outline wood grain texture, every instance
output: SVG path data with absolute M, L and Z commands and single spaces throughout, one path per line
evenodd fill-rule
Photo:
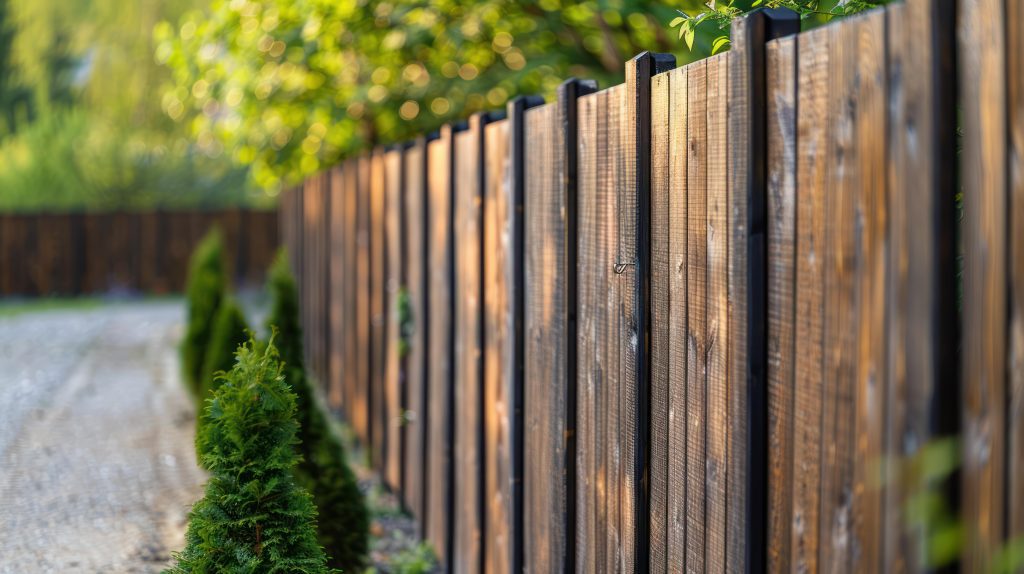
M 768 188 L 768 269 L 769 303 L 768 331 L 769 451 L 768 497 L 769 503 L 767 571 L 772 572 L 792 572 L 792 537 L 794 469 L 794 387 L 795 361 L 796 238 L 797 116 L 796 80 L 796 37 L 770 41 L 767 46 Z
M 669 215 L 673 192 L 670 167 L 670 157 L 672 134 L 681 127 L 673 124 L 672 109 L 671 71 L 652 77 L 651 146 L 651 207 L 651 392 L 650 535 L 649 552 L 651 573 L 668 574 L 668 549 L 669 449 L 669 346 L 671 342 L 670 318 L 673 302 L 670 292 L 670 279 L 672 268 L 669 257 L 671 229 Z
M 845 105 L 848 99 L 855 104 L 858 96 L 854 85 L 856 70 L 856 28 L 847 25 L 828 28 L 833 37 L 830 47 L 833 76 L 829 104 L 836 126 L 826 154 L 832 165 L 825 189 L 829 190 L 825 199 L 827 219 L 825 293 L 825 357 L 823 411 L 823 457 L 820 529 L 821 569 L 831 572 L 845 571 L 853 562 L 854 539 L 853 524 L 855 444 L 854 433 L 858 314 L 855 241 L 858 148 L 856 142 L 857 105 Z
M 428 393 L 427 380 L 428 356 L 427 347 L 428 317 L 427 298 L 428 270 L 428 209 L 426 180 L 426 141 L 422 139 L 404 153 L 404 198 L 406 209 L 407 258 L 405 262 L 406 287 L 411 317 L 411 331 L 407 333 L 408 343 L 406 386 L 405 425 L 403 429 L 405 448 L 402 494 L 405 506 L 416 519 L 419 538 L 425 538 L 424 520 L 425 516 L 426 456 L 429 424 L 427 417 Z
M 603 185 L 610 217 L 608 224 L 613 227 L 604 264 L 625 265 L 621 273 L 612 272 L 607 281 L 607 300 L 606 346 L 604 350 L 609 368 L 607 386 L 604 393 L 606 426 L 601 448 L 605 449 L 607 490 L 607 545 L 606 568 L 623 573 L 633 564 L 627 552 L 628 525 L 624 515 L 630 494 L 624 480 L 630 460 L 624 443 L 629 431 L 628 404 L 623 404 L 632 368 L 626 349 L 629 341 L 623 338 L 623 332 L 629 328 L 626 322 L 632 306 L 627 298 L 633 278 L 629 272 L 632 253 L 630 240 L 622 240 L 633 224 L 633 219 L 627 211 L 628 187 L 632 180 L 625 172 L 627 161 L 623 156 L 624 107 L 628 95 L 624 84 L 605 90 L 606 146 L 603 157 L 598 160 L 598 166 L 607 166 Z
M 853 524 L 857 551 L 853 556 L 853 572 L 877 572 L 881 567 L 883 531 L 881 477 L 885 424 L 885 389 L 887 368 L 886 319 L 887 249 L 886 134 L 886 16 L 883 10 L 865 13 L 860 21 L 851 21 L 849 25 L 855 32 L 853 47 L 857 55 L 855 68 L 857 108 L 854 144 L 857 148 L 855 212 L 862 219 L 855 243 L 858 297 L 855 420 L 855 458 Z
M 705 472 L 707 427 L 707 352 L 708 348 L 707 321 L 707 177 L 708 173 L 707 92 L 707 69 L 706 60 L 688 66 L 687 177 L 687 265 L 686 387 L 686 568 L 692 572 L 705 570 Z
M 1007 489 L 1009 493 L 1008 539 L 1018 539 L 1024 535 L 1024 4 L 1009 0 L 1006 4 L 1007 83 L 1009 142 L 1008 158 L 1009 166 L 1009 192 L 1010 212 L 1009 249 L 1010 303 L 1008 357 L 1009 412 L 1008 416 L 1009 464 Z M 1019 554 L 1014 557 L 1019 561 L 1024 558 Z
M 455 273 L 454 324 L 454 476 L 454 552 L 450 562 L 455 573 L 481 572 L 483 553 L 483 445 L 482 344 L 483 338 L 482 223 L 481 152 L 483 126 L 480 115 L 472 117 L 469 130 L 455 134 L 454 153 L 454 215 L 453 228 Z
M 962 414 L 963 432 L 962 513 L 965 529 L 965 544 L 962 565 L 965 572 L 988 572 L 991 558 L 1004 539 L 1006 470 L 1006 364 L 1007 292 L 1006 285 L 1007 229 L 1006 46 L 1004 1 L 998 0 L 960 0 L 958 10 L 959 65 L 964 147 L 961 156 L 964 203 L 963 363 Z
M 568 509 L 567 453 L 566 446 L 568 427 L 566 393 L 568 384 L 564 362 L 568 344 L 566 335 L 565 262 L 566 253 L 565 234 L 567 200 L 563 183 L 564 141 L 558 120 L 558 103 L 528 109 L 525 113 L 525 172 L 524 335 L 525 339 L 523 496 L 524 500 L 524 572 L 561 572 L 566 568 L 569 549 L 564 517 Z
M 915 1 L 890 6 L 887 13 L 889 118 L 888 123 L 888 253 L 888 364 L 885 398 L 887 410 L 886 454 L 894 461 L 911 461 L 936 434 L 930 419 L 943 387 L 936 367 L 941 359 L 937 332 L 941 328 L 934 310 L 941 305 L 935 283 L 942 280 L 939 257 L 953 257 L 935 240 L 940 231 L 935 213 L 940 204 L 949 202 L 935 180 L 937 126 L 932 125 L 937 96 L 932 93 L 935 77 L 942 73 L 934 66 L 935 56 L 929 46 L 931 36 L 939 33 L 930 2 Z M 883 568 L 890 571 L 922 571 L 928 536 L 924 528 L 907 521 L 901 509 L 906 508 L 914 492 L 927 486 L 920 478 L 901 476 L 901 465 L 895 462 L 885 466 Z
M 629 278 L 614 273 L 618 252 L 619 197 L 622 183 L 620 151 L 620 125 L 625 95 L 625 86 L 617 86 L 579 99 L 580 122 L 579 147 L 579 196 L 578 279 L 579 291 L 578 402 L 578 451 L 581 455 L 577 468 L 577 525 L 586 546 L 579 551 L 577 567 L 580 571 L 623 571 L 630 561 L 623 555 L 621 511 L 622 490 L 623 455 L 620 445 L 620 399 L 624 344 L 619 335 L 623 311 L 622 289 Z
M 791 565 L 798 571 L 819 572 L 819 539 L 822 456 L 822 434 L 824 387 L 822 376 L 824 369 L 824 329 L 826 229 L 825 191 L 828 179 L 830 160 L 824 151 L 832 139 L 832 124 L 829 118 L 829 96 L 832 34 L 830 28 L 822 28 L 797 37 L 797 85 L 799 112 L 797 116 L 796 255 L 794 412 L 793 448 L 794 455 L 792 473 L 794 477 L 791 550 Z
M 728 330 L 737 335 L 728 340 L 729 379 L 734 382 L 728 400 L 728 420 L 733 433 L 728 445 L 727 494 L 729 501 L 727 520 L 727 571 L 731 573 L 745 572 L 748 568 L 746 553 L 746 523 L 748 500 L 747 472 L 748 446 L 752 437 L 748 431 L 748 407 L 747 402 L 748 368 L 747 332 L 748 296 L 748 206 L 743 197 L 748 193 L 751 141 L 750 128 L 750 75 L 753 68 L 753 47 L 748 45 L 746 38 L 750 22 L 739 18 L 732 27 L 733 43 L 730 51 L 728 95 L 729 107 L 728 121 L 729 139 L 728 156 L 731 164 L 729 176 L 730 216 L 728 223 L 729 247 L 728 251 L 729 297 L 730 312 Z
M 400 345 L 402 339 L 398 300 L 405 283 L 404 267 L 403 182 L 403 153 L 401 149 L 391 149 L 384 154 L 385 187 L 384 226 L 385 230 L 386 264 L 384 285 L 386 296 L 384 313 L 386 320 L 385 327 L 384 370 L 382 380 L 384 395 L 385 438 L 383 456 L 384 481 L 393 491 L 401 496 L 403 435 L 402 426 L 404 406 L 403 402 L 405 377 L 404 362 Z
M 578 143 L 579 194 L 578 276 L 579 334 L 577 344 L 578 371 L 577 402 L 578 406 L 576 518 L 577 532 L 576 565 L 579 572 L 592 572 L 604 567 L 604 500 L 605 486 L 603 458 L 596 448 L 602 427 L 599 419 L 603 411 L 600 402 L 605 377 L 599 353 L 603 346 L 603 331 L 599 330 L 601 314 L 604 308 L 602 267 L 600 258 L 606 238 L 604 220 L 600 218 L 600 206 L 597 161 L 605 144 L 598 136 L 598 125 L 603 97 L 600 93 L 581 97 L 578 101 L 579 124 Z
M 727 495 L 726 490 L 727 446 L 731 436 L 727 413 L 729 387 L 727 341 L 733 336 L 728 330 L 728 247 L 729 237 L 727 233 L 729 208 L 728 184 L 728 142 L 727 107 L 728 55 L 711 56 L 707 61 L 707 96 L 706 100 L 707 128 L 706 222 L 704 226 L 706 249 L 706 284 L 707 302 L 705 308 L 706 381 L 705 392 L 706 433 L 704 470 L 705 482 L 705 572 L 723 573 L 726 567 L 727 523 Z
M 428 143 L 428 217 L 430 232 L 428 244 L 429 254 L 429 282 L 428 387 L 429 391 L 428 422 L 426 530 L 426 535 L 441 563 L 447 565 L 451 559 L 451 539 L 452 454 L 453 381 L 452 358 L 454 321 L 453 315 L 452 189 L 450 185 L 452 137 L 450 129 L 446 127 L 440 139 Z
M 509 125 L 507 120 L 489 123 L 485 129 L 485 180 L 483 204 L 484 302 L 484 386 L 485 470 L 484 498 L 486 542 L 484 546 L 484 572 L 491 574 L 509 574 L 512 567 L 513 506 L 512 493 L 512 448 L 510 419 L 513 407 L 512 384 L 516 367 L 513 317 L 511 313 L 514 283 L 512 232 L 512 210 L 515 204 L 510 184 Z

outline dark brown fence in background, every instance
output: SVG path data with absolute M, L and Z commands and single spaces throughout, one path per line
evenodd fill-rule
M 439 134 L 353 160 L 287 194 L 280 213 L 302 287 L 310 363 L 391 488 L 396 490 L 449 572 L 745 572 L 928 571 L 929 529 L 911 510 L 926 486 L 960 490 L 966 572 L 987 572 L 996 551 L 1024 530 L 1024 163 L 1024 12 L 1014 0 L 931 0 L 907 0 L 803 34 L 794 18 L 763 12 L 734 23 L 731 51 L 678 69 L 665 56 L 642 54 L 628 64 L 625 84 L 598 91 L 591 82 L 569 81 L 552 103 L 522 98 L 510 103 L 507 115 L 478 115 Z M 929 444 L 960 434 L 963 461 L 959 484 L 929 482 L 919 472 Z M 963 316 L 958 317 L 956 192 L 965 196 Z M 963 155 L 957 156 L 957 107 L 964 126 Z M 412 321 L 403 330 L 398 301 L 405 301 Z
M 222 211 L 176 211 L 57 214 L 0 214 L 0 296 L 68 296 L 117 292 L 160 294 L 181 292 L 185 284 L 189 257 L 201 238 L 215 225 L 223 232 L 228 262 L 228 271 L 236 284 L 261 285 L 278 244 L 278 216 L 276 212 L 235 209 Z

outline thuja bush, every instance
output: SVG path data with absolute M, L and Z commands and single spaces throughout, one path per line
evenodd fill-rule
M 268 331 L 275 331 L 287 379 L 296 395 L 297 417 L 300 425 L 298 451 L 302 459 L 296 469 L 296 478 L 311 491 L 321 517 L 318 526 L 319 541 L 330 557 L 329 566 L 355 572 L 361 567 L 368 548 L 369 514 L 355 476 L 347 463 L 342 443 L 331 427 L 330 422 L 310 380 L 306 375 L 303 359 L 302 329 L 299 318 L 298 295 L 295 281 L 290 271 L 286 254 L 281 250 L 276 258 L 269 275 L 269 289 L 272 295 L 272 308 L 267 320 Z
M 210 473 L 204 496 L 190 511 L 185 550 L 174 554 L 174 564 L 167 572 L 174 574 L 195 573 L 236 573 L 268 574 L 272 572 L 318 574 L 330 572 L 324 551 L 317 542 L 316 529 L 317 512 L 309 495 L 296 481 L 292 473 L 299 459 L 294 448 L 298 427 L 294 394 L 287 383 L 273 343 L 258 345 L 251 341 L 238 350 L 236 363 L 206 406 L 201 463 Z
M 249 328 L 242 310 L 232 297 L 226 295 L 216 315 L 209 342 L 204 357 L 204 366 L 202 370 L 201 397 L 205 401 L 216 388 L 224 377 L 219 377 L 218 373 L 230 371 L 235 361 L 235 356 L 237 349 L 249 339 Z
M 206 352 L 212 332 L 214 320 L 225 293 L 225 276 L 222 240 L 219 231 L 214 229 L 205 236 L 191 256 L 186 289 L 187 311 L 187 323 L 186 332 L 181 345 L 182 367 L 186 382 L 195 397 L 201 397 Z

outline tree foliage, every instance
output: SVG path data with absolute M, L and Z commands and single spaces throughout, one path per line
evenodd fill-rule
M 329 572 L 323 550 L 316 541 L 316 510 L 309 495 L 296 482 L 292 474 L 298 458 L 294 448 L 298 426 L 295 417 L 295 397 L 286 381 L 273 344 L 257 345 L 252 341 L 238 350 L 237 362 L 209 403 L 204 413 L 207 442 L 202 449 L 202 465 L 211 472 L 204 496 L 190 511 L 185 550 L 174 555 L 175 565 L 167 571 L 173 574 L 196 573 L 300 573 L 317 574 Z
M 679 9 L 697 10 L 702 0 L 616 0 L 485 0 L 477 2 L 450 0 L 215 0 L 208 11 L 192 12 L 177 24 L 165 23 L 157 26 L 157 59 L 172 68 L 174 81 L 162 100 L 167 114 L 188 124 L 204 149 L 229 151 L 238 163 L 252 166 L 257 183 L 273 188 L 283 180 L 295 180 L 368 145 L 405 139 L 479 110 L 501 108 L 510 97 L 525 93 L 552 94 L 559 83 L 569 76 L 591 77 L 606 85 L 622 82 L 624 61 L 644 50 L 675 52 L 685 61 L 708 53 L 711 44 L 700 39 L 693 54 L 683 52 L 666 26 Z
M 187 317 L 186 332 L 181 344 L 182 370 L 187 384 L 194 397 L 201 398 L 202 384 L 204 377 L 203 371 L 214 325 L 214 320 L 225 296 L 226 288 L 225 270 L 222 239 L 219 230 L 213 229 L 205 236 L 191 256 L 186 288 Z
M 757 8 L 787 9 L 796 13 L 800 18 L 805 28 L 813 27 L 835 19 L 855 14 L 886 3 L 892 0 L 712 0 L 701 5 L 694 12 L 678 11 L 679 15 L 669 23 L 670 27 L 678 29 L 678 36 L 691 51 L 696 37 L 699 31 L 713 35 L 711 43 L 712 54 L 722 51 L 730 45 L 729 29 L 733 20 Z
M 179 18 L 186 9 L 202 4 L 204 0 L 91 0 L 83 3 L 54 0 L 13 1 L 0 0 L 0 209 L 6 211 L 97 210 L 198 207 L 246 204 L 268 204 L 270 198 L 247 182 L 247 171 L 211 154 L 198 152 L 198 146 L 187 137 L 188 127 L 169 118 L 160 106 L 159 87 L 171 78 L 167 69 L 154 62 L 152 28 L 160 19 Z
M 347 463 L 342 443 L 332 428 L 312 383 L 306 375 L 303 358 L 302 329 L 299 318 L 298 295 L 295 281 L 290 271 L 286 255 L 283 250 L 278 253 L 270 272 L 269 286 L 272 297 L 272 308 L 267 320 L 268 329 L 276 334 L 287 379 L 296 395 L 300 462 L 296 469 L 296 479 L 311 492 L 323 519 L 318 523 L 318 539 L 330 557 L 328 565 L 348 571 L 359 571 L 368 548 L 369 515 L 355 476 Z
M 206 352 L 204 358 L 203 377 L 200 396 L 204 400 L 212 394 L 223 379 L 221 375 L 225 372 L 230 371 L 235 361 L 235 356 L 237 349 L 249 339 L 249 328 L 242 310 L 234 299 L 229 296 L 225 296 L 216 314 Z

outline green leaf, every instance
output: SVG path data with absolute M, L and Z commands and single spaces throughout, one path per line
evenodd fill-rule
M 669 24 L 670 28 L 673 28 L 685 22 L 686 20 L 685 18 L 681 17 L 676 17 Z
M 712 55 L 716 54 L 724 48 L 731 42 L 728 36 L 720 36 L 715 39 L 712 44 Z
M 684 30 L 684 39 L 687 46 L 689 50 L 692 50 L 695 36 L 694 30 L 690 27 L 686 27 Z

